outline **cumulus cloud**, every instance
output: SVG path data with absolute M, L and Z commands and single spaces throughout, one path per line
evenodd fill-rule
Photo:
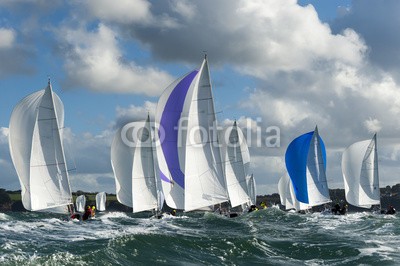
M 0 144 L 8 144 L 8 141 L 9 129 L 5 127 L 0 127 Z
M 70 174 L 70 183 L 72 191 L 76 191 L 81 190 L 87 192 L 100 192 L 104 191 L 108 193 L 116 194 L 115 187 L 115 181 L 113 173 L 84 173 L 82 174 L 79 173 L 75 174 Z
M 156 109 L 157 103 L 151 102 L 146 100 L 142 106 L 131 105 L 127 108 L 125 108 L 118 106 L 116 108 L 116 118 L 115 125 L 113 125 L 113 128 L 117 128 L 121 127 L 129 122 L 142 121 L 146 120 L 148 113 L 150 116 L 150 118 L 153 122 Z
M 294 71 L 312 67 L 316 64 L 334 61 L 338 61 L 348 64 L 357 65 L 361 63 L 366 49 L 365 45 L 353 30 L 347 29 L 338 34 L 332 34 L 329 25 L 321 23 L 315 10 L 311 5 L 304 7 L 299 6 L 296 1 L 223 1 L 186 1 L 178 5 L 174 2 L 161 8 L 152 10 L 156 16 L 158 11 L 175 18 L 180 27 L 164 29 L 166 28 L 152 24 L 145 27 L 132 27 L 128 29 L 133 36 L 149 46 L 153 53 L 161 58 L 170 59 L 198 60 L 199 52 L 205 50 L 210 52 L 211 61 L 235 64 L 236 70 L 246 74 L 264 79 L 273 73 L 281 71 Z M 177 11 L 181 16 L 176 15 Z
M 244 129 L 250 128 L 252 136 L 257 134 L 258 127 L 264 129 L 270 125 L 279 126 L 281 135 L 281 146 L 273 149 L 251 147 L 251 153 L 254 158 L 254 170 L 257 181 L 266 190 L 282 176 L 281 169 L 273 164 L 274 158 L 283 158 L 286 146 L 296 136 L 313 130 L 317 124 L 328 150 L 328 175 L 334 184 L 341 184 L 340 160 L 343 149 L 355 141 L 371 137 L 369 130 L 380 131 L 380 136 L 393 138 L 393 147 L 400 143 L 396 138 L 400 125 L 393 123 L 400 114 L 400 88 L 398 84 L 399 38 L 395 33 L 399 25 L 397 17 L 398 1 L 375 2 L 354 0 L 350 10 L 343 11 L 332 25 L 321 22 L 313 5 L 299 6 L 295 0 L 247 1 L 243 0 L 197 1 L 123 1 L 124 5 L 112 4 L 105 1 L 74 1 L 71 19 L 65 19 L 56 31 L 59 43 L 63 44 L 59 50 L 65 71 L 67 84 L 100 92 L 132 93 L 155 96 L 173 80 L 169 74 L 155 67 L 146 66 L 139 62 L 154 63 L 154 59 L 173 62 L 198 63 L 203 50 L 208 52 L 214 78 L 221 69 L 234 72 L 237 77 L 245 76 L 251 85 L 239 83 L 227 91 L 226 98 L 230 99 L 231 90 L 247 86 L 256 87 L 242 95 L 235 111 L 244 117 L 238 118 L 238 124 Z M 110 172 L 108 149 L 112 138 L 111 129 L 99 135 L 83 134 L 71 138 L 82 147 L 76 150 L 85 178 L 107 177 Z M 155 103 L 147 102 L 142 106 L 116 107 L 116 120 L 109 126 L 113 129 L 127 122 L 144 119 L 148 111 L 154 110 Z M 0 61 L 10 63 L 7 67 L 0 65 L 0 77 L 13 68 L 15 51 L 11 46 L 18 45 L 19 30 L 14 30 L 14 38 L 4 53 L 0 52 Z M 136 50 L 146 54 L 146 58 L 130 59 L 124 53 L 125 44 L 133 40 Z M 398 150 L 384 151 L 384 165 L 394 164 L 398 157 Z M 91 157 L 92 153 L 99 154 L 98 160 Z M 99 161 L 100 169 L 92 168 Z M 233 120 L 225 120 L 222 124 L 229 124 Z M 267 137 L 263 130 L 262 137 Z
M 285 171 L 285 166 L 283 158 L 279 156 L 271 156 L 267 157 L 263 156 L 252 156 L 251 161 L 251 170 L 257 183 L 257 191 L 260 196 L 266 193 L 271 194 L 277 192 L 277 186 L 279 179 Z
M 16 35 L 14 31 L 15 30 L 4 28 L 0 28 L 0 49 L 5 49 L 13 47 L 15 40 Z
M 106 21 L 122 23 L 145 23 L 151 18 L 150 7 L 150 2 L 143 0 L 122 0 L 117 3 L 105 0 L 91 0 L 87 1 L 76 1 L 79 6 L 84 5 L 88 11 L 90 15 L 103 21 Z
M 16 74 L 31 74 L 33 71 L 33 67 L 29 66 L 27 62 L 32 57 L 32 53 L 29 50 L 29 48 L 25 47 L 17 42 L 17 33 L 14 29 L 10 28 L 0 28 L 0 62 L 2 62 L 0 65 L 0 78 L 4 78 Z
M 364 125 L 368 131 L 368 132 L 373 133 L 379 132 L 380 131 L 382 127 L 380 121 L 376 119 L 369 118 L 369 119 L 364 121 Z
M 19 182 L 16 172 L 12 163 L 9 151 L 9 146 L 8 139 L 9 129 L 5 127 L 0 127 L 0 188 L 3 188 L 16 190 L 20 189 Z
M 336 19 L 333 24 L 333 28 L 335 32 L 339 32 L 346 28 L 352 28 L 364 38 L 370 48 L 369 51 L 369 57 L 373 63 L 374 63 L 385 69 L 390 71 L 399 78 L 398 73 L 400 58 L 400 53 L 398 48 L 400 45 L 400 36 L 395 33 L 400 26 L 400 21 L 398 18 L 398 11 L 400 8 L 400 2 L 395 0 L 381 0 L 377 1 L 371 0 L 353 0 L 349 11 Z
M 73 133 L 71 129 L 67 128 L 63 129 L 64 144 L 70 166 L 72 169 L 76 168 L 77 173 L 85 174 L 90 173 L 108 173 L 111 171 L 110 156 L 110 149 L 113 136 L 113 131 L 107 130 L 104 131 L 100 134 L 92 134 L 87 132 L 77 135 Z
M 103 24 L 99 24 L 95 30 L 91 31 L 87 31 L 82 28 L 77 29 L 65 28 L 57 32 L 60 42 L 66 45 L 62 48 L 65 56 L 65 62 L 64 66 L 67 76 L 67 84 L 71 86 L 85 87 L 95 91 L 104 92 L 131 93 L 141 94 L 150 96 L 159 95 L 166 85 L 170 83 L 173 78 L 166 72 L 153 67 L 143 67 L 138 65 L 133 62 L 124 62 L 123 55 L 118 45 L 118 37 L 115 31 Z

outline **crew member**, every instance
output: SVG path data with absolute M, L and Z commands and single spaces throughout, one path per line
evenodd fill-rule
M 87 207 L 84 214 L 83 213 L 82 220 L 84 221 L 92 217 L 92 210 L 91 206 L 87 206 Z
M 386 213 L 387 214 L 388 214 L 392 215 L 396 213 L 396 212 L 395 208 L 391 205 L 389 206 L 388 207 Z
M 267 209 L 267 206 L 265 202 L 261 202 L 260 205 L 261 209 Z

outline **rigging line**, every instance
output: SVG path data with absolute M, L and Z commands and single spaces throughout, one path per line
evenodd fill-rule
M 200 98 L 193 100 L 192 101 L 192 102 L 199 101 L 211 100 L 214 98 L 210 97 L 207 97 L 209 98 Z
M 175 113 L 179 113 L 186 116 L 198 114 L 202 113 L 201 114 L 205 113 L 205 111 L 195 112 L 188 112 L 190 111 L 185 112 L 181 111 L 183 112 L 172 112 Z M 217 112 L 208 112 L 207 115 L 209 116 L 211 115 L 223 113 L 223 111 L 219 111 Z
M 55 109 L 51 107 L 39 106 L 39 108 L 50 110 L 54 110 Z
M 55 116 L 54 118 L 47 118 L 37 119 L 37 121 L 45 121 L 56 120 Z
M 66 163 L 61 163 L 63 162 L 59 163 L 48 164 L 38 165 L 32 165 L 29 167 L 36 167 L 51 166 L 63 165 Z

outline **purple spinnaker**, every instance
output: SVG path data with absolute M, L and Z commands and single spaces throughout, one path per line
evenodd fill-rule
M 162 149 L 168 168 L 173 180 L 184 189 L 184 174 L 180 167 L 178 149 L 178 125 L 189 88 L 198 72 L 196 69 L 183 78 L 172 91 L 165 105 L 160 122 L 160 126 L 164 131 L 165 137 L 161 145 Z M 160 173 L 161 179 L 165 181 L 167 180 L 170 182 L 164 173 Z

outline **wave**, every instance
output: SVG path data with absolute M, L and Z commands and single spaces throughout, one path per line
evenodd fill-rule
M 380 263 L 393 264 L 399 259 L 398 250 L 400 243 L 400 216 L 381 215 L 366 213 L 352 213 L 343 216 L 339 216 L 316 213 L 308 214 L 289 213 L 273 208 L 256 212 L 247 213 L 235 218 L 231 218 L 211 213 L 185 213 L 179 216 L 162 219 L 149 219 L 150 215 L 115 212 L 98 213 L 96 219 L 86 222 L 68 221 L 62 216 L 54 216 L 49 214 L 21 213 L 0 214 L 0 263 L 13 265 L 62 264 L 73 265 L 88 264 L 115 264 L 130 265 L 133 261 L 143 264 L 157 263 L 168 264 L 279 264 L 283 265 L 316 264 L 373 264 Z

